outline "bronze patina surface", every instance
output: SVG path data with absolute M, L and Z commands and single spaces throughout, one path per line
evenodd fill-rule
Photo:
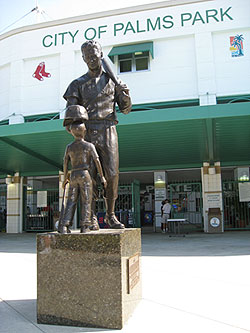
M 83 60 L 88 65 L 88 72 L 70 83 L 63 97 L 67 102 L 67 107 L 74 105 L 78 105 L 83 106 L 87 111 L 89 119 L 85 121 L 86 129 L 86 140 L 92 143 L 97 150 L 107 183 L 104 196 L 106 208 L 105 222 L 112 228 L 123 229 L 124 225 L 119 222 L 115 215 L 115 202 L 118 195 L 119 162 L 118 143 L 118 139 L 116 129 L 117 119 L 115 106 L 118 105 L 120 111 L 126 114 L 131 111 L 131 100 L 128 87 L 119 80 L 112 72 L 103 57 L 102 49 L 99 43 L 91 40 L 84 43 L 81 48 Z M 95 201 L 98 195 L 97 180 L 97 170 L 94 164 L 91 168 L 91 176 L 93 185 L 92 221 L 96 221 L 95 209 Z M 68 111 L 64 124 L 69 131 L 72 122 L 82 121 L 74 116 L 71 117 Z

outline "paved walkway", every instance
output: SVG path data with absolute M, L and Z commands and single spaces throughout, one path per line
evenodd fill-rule
M 185 237 L 170 237 L 166 234 L 142 234 L 142 268 L 143 298 L 133 314 L 121 332 L 192 333 L 237 333 L 250 332 L 250 316 L 249 311 L 250 289 L 250 232 L 228 232 L 221 235 L 209 235 L 201 233 L 190 234 Z M 77 332 L 100 332 L 104 331 L 117 332 L 117 330 L 40 325 L 36 324 L 36 247 L 35 234 L 25 234 L 11 235 L 0 233 L 0 333 L 33 333 L 40 332 L 52 333 Z

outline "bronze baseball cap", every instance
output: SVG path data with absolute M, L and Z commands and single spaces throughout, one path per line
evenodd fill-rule
M 67 126 L 73 123 L 74 122 L 84 122 L 88 120 L 88 115 L 87 111 L 83 106 L 79 105 L 71 105 L 66 108 L 65 116 L 64 117 L 63 126 Z

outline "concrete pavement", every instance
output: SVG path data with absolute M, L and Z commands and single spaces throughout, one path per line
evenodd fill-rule
M 229 232 L 219 235 L 210 235 L 202 233 L 196 233 L 190 234 L 185 237 L 170 237 L 166 234 L 152 233 L 142 235 L 142 272 L 143 298 L 133 314 L 121 332 L 156 332 L 181 333 L 186 332 L 201 333 L 237 333 L 250 332 L 249 300 L 250 296 L 250 231 L 244 232 Z M 12 235 L 0 233 L 0 333 L 31 333 L 41 332 L 48 333 L 117 331 L 105 329 L 40 325 L 36 324 L 36 234 L 22 234 Z

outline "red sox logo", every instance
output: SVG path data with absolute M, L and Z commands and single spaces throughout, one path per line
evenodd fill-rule
M 51 78 L 51 74 L 46 72 L 45 69 L 45 62 L 41 62 L 37 67 L 35 71 L 32 76 L 40 81 L 43 81 L 44 79 L 43 77 Z

